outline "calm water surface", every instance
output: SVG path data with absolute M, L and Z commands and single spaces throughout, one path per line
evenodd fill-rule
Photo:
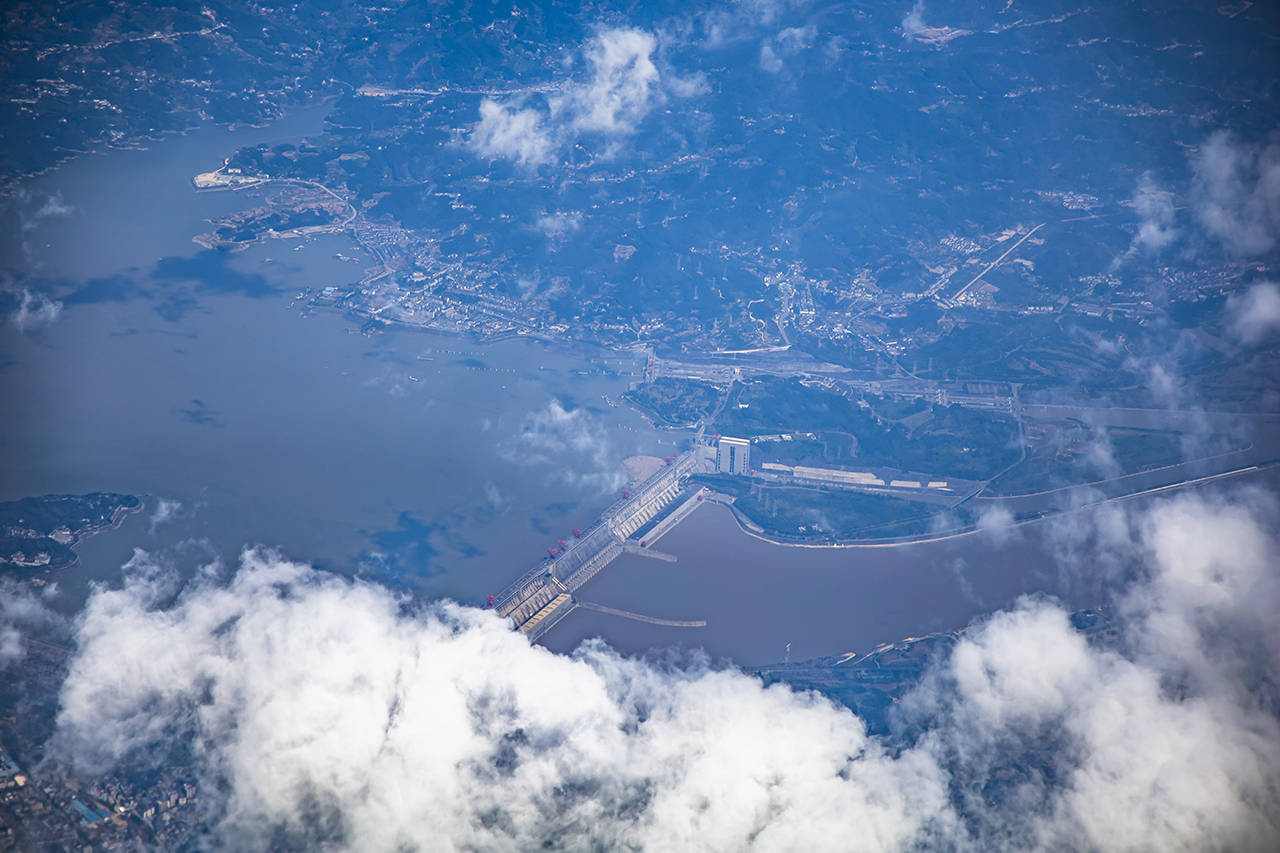
M 357 323 L 332 313 L 303 317 L 291 301 L 299 288 L 349 283 L 364 265 L 339 259 L 359 254 L 345 237 L 272 242 L 232 255 L 203 251 L 190 238 L 208 227 L 204 219 L 255 202 L 241 193 L 195 193 L 188 184 L 192 174 L 216 166 L 239 144 L 295 139 L 319 127 L 320 113 L 308 112 L 263 130 L 232 132 L 212 127 L 141 150 L 87 157 L 31 182 L 3 211 L 15 240 L 3 257 L 10 289 L 28 288 L 58 298 L 64 306 L 54 323 L 22 334 L 7 324 L 0 335 L 0 391 L 10 413 L 0 424 L 1 497 L 108 490 L 151 496 L 147 515 L 83 544 L 81 568 L 64 579 L 68 608 L 77 600 L 75 579 L 112 576 L 137 545 L 192 566 L 216 554 L 231 562 L 244 545 L 263 543 L 317 564 L 472 602 L 500 588 L 575 527 L 587 526 L 624 484 L 618 464 L 634 453 L 669 453 L 677 438 L 652 433 L 639 416 L 616 403 L 638 365 L 633 360 L 559 350 L 518 340 L 480 348 L 462 339 L 404 330 L 369 338 L 353 331 Z M 150 516 L 162 498 L 181 506 L 170 520 L 153 526 Z
M 296 140 L 321 128 L 323 107 L 261 129 L 206 128 L 150 147 L 83 158 L 29 182 L 0 207 L 5 225 L 0 262 L 6 289 L 45 292 L 64 306 L 52 324 L 23 334 L 7 324 L 0 333 L 0 392 L 7 414 L 0 422 L 0 498 L 106 490 L 148 495 L 147 512 L 81 545 L 82 565 L 60 577 L 63 608 L 76 608 L 93 578 L 111 578 L 138 547 L 190 569 L 216 558 L 230 564 L 245 545 L 267 544 L 296 559 L 410 588 L 420 594 L 478 602 L 536 562 L 554 540 L 588 524 L 617 496 L 622 458 L 637 453 L 667 453 L 684 437 L 657 433 L 617 401 L 638 365 L 630 360 L 515 341 L 489 346 L 407 330 L 366 338 L 336 313 L 303 317 L 292 300 L 299 288 L 349 283 L 360 275 L 359 251 L 343 237 L 273 242 L 233 255 L 203 252 L 190 241 L 212 217 L 254 202 L 240 193 L 195 194 L 190 176 L 216 166 L 239 145 Z M 658 547 L 679 556 L 677 564 L 623 557 L 580 592 L 582 599 L 660 617 L 709 620 L 704 630 L 662 628 L 579 610 L 549 635 L 548 646 L 566 651 L 589 636 L 602 636 L 629 653 L 669 645 L 702 646 L 713 655 L 750 663 L 797 659 L 953 628 L 1030 591 L 1048 591 L 1096 603 L 1062 577 L 1049 529 L 1032 528 L 1006 542 L 985 536 L 892 550 L 816 551 L 773 546 L 742 535 L 725 509 L 708 505 L 663 539 Z M 175 508 L 168 520 L 154 516 L 162 498 Z
M 879 643 L 964 626 L 975 616 L 1012 602 L 1019 594 L 1039 590 L 1065 591 L 1067 586 L 1047 559 L 1039 533 L 1002 540 L 987 535 L 886 550 L 812 550 L 773 545 L 742 534 L 727 507 L 707 504 L 659 542 L 656 548 L 679 556 L 675 563 L 627 555 L 577 593 L 582 600 L 668 619 L 708 621 L 706 629 L 664 628 L 578 608 L 551 632 L 548 646 L 565 651 L 589 636 L 604 635 L 617 647 L 635 652 L 662 645 L 700 646 L 716 657 L 726 657 L 749 665 L 783 660 L 788 642 L 795 660 L 850 650 L 866 650 Z

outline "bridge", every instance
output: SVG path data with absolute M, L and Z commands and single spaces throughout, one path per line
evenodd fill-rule
M 577 606 L 588 606 L 576 600 L 574 593 L 623 553 L 635 553 L 661 560 L 674 561 L 675 556 L 649 550 L 650 545 L 696 508 L 699 494 L 695 493 L 659 522 L 639 542 L 631 536 L 643 531 L 684 493 L 684 481 L 699 469 L 706 457 L 707 448 L 697 443 L 694 448 L 681 454 L 604 511 L 599 521 L 569 542 L 556 554 L 531 569 L 494 597 L 493 608 L 498 614 L 511 620 L 515 628 L 535 640 L 545 634 Z M 696 625 L 654 619 L 595 605 L 591 608 L 659 624 L 692 627 Z

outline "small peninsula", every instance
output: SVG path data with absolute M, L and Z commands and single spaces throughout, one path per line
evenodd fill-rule
M 75 564 L 78 558 L 74 549 L 76 544 L 84 538 L 106 529 L 119 526 L 127 515 L 142 509 L 143 501 L 134 495 L 101 492 L 82 495 L 47 495 L 0 503 L 0 572 L 27 576 L 59 570 Z

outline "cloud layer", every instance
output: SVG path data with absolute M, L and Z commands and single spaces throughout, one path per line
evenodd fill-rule
M 233 578 L 201 577 L 177 594 L 168 573 L 141 554 L 130 565 L 122 588 L 96 591 L 79 623 L 79 649 L 63 692 L 55 752 L 89 770 L 150 760 L 175 740 L 193 743 L 213 836 L 226 846 L 252 850 L 285 840 L 345 849 L 530 849 L 548 842 L 569 849 L 727 850 L 1062 849 L 1265 850 L 1280 840 L 1280 736 L 1275 679 L 1280 670 L 1275 509 L 1264 497 L 1247 492 L 1226 503 L 1182 498 L 1130 518 L 1107 540 L 1136 559 L 1140 575 L 1115 605 L 1116 631 L 1106 643 L 1080 633 L 1057 603 L 1031 599 L 972 628 L 902 704 L 893 738 L 870 738 L 859 718 L 840 706 L 692 658 L 677 663 L 624 659 L 601 644 L 588 644 L 570 659 L 530 646 L 491 614 L 446 603 L 420 608 L 375 585 L 348 581 L 259 551 L 246 552 Z

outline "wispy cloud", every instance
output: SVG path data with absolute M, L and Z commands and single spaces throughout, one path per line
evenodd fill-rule
M 558 400 L 553 399 L 543 408 L 528 414 L 515 438 L 500 450 L 502 457 L 513 462 L 529 465 L 550 465 L 554 470 L 557 478 L 576 486 L 597 490 L 603 493 L 620 489 L 627 481 L 621 467 L 621 456 L 599 417 L 582 408 L 568 408 Z
M 61 634 L 67 627 L 64 619 L 48 607 L 45 600 L 46 596 L 56 594 L 56 585 L 47 586 L 40 594 L 29 585 L 8 577 L 0 577 L 0 673 L 26 656 L 29 637 L 33 635 L 47 635 L 51 632 Z
M 26 333 L 44 328 L 55 322 L 60 315 L 63 307 L 62 303 L 40 291 L 24 288 L 14 292 L 17 303 L 10 314 L 10 322 L 19 332 Z
M 784 58 L 794 56 L 810 47 L 817 35 L 816 27 L 811 24 L 801 27 L 789 27 L 780 31 L 772 38 L 762 43 L 759 62 L 761 68 L 771 73 L 781 72 L 785 66 Z
M 1251 144 L 1224 130 L 1213 134 L 1192 157 L 1193 172 L 1192 203 L 1196 218 L 1208 232 L 1220 240 L 1233 253 L 1240 256 L 1255 256 L 1269 251 L 1275 247 L 1280 230 L 1280 142 L 1273 140 L 1265 144 Z
M 19 212 L 20 228 L 25 232 L 34 230 L 43 220 L 67 216 L 75 212 L 76 207 L 64 201 L 61 191 L 42 196 L 21 188 L 14 195 L 20 206 Z
M 901 25 L 904 35 L 910 37 L 916 36 L 926 29 L 926 25 L 924 21 L 924 14 L 925 6 L 923 0 L 916 0 L 912 7 L 904 16 L 901 22 Z
M 1177 231 L 1174 225 L 1176 215 L 1172 194 L 1159 187 L 1150 173 L 1145 173 L 1140 179 L 1132 201 L 1133 207 L 1139 218 L 1139 229 L 1132 242 L 1133 249 L 1151 252 L 1157 252 L 1169 246 L 1177 238 Z
M 560 240 L 581 229 L 583 220 L 582 213 L 575 211 L 558 211 L 553 213 L 544 214 L 537 219 L 537 228 L 550 238 L 554 240 Z
M 1015 518 L 1011 510 L 1002 504 L 996 503 L 981 512 L 976 526 L 984 532 L 991 541 L 998 545 L 1004 545 L 1017 535 L 1017 529 L 1014 525 Z
M 1239 342 L 1248 346 L 1257 345 L 1275 338 L 1280 332 L 1280 286 L 1273 282 L 1261 282 L 1253 285 L 1243 292 L 1229 298 L 1226 307 L 1228 329 Z
M 159 526 L 170 522 L 179 517 L 183 508 L 183 504 L 175 499 L 158 498 L 153 512 L 150 519 L 149 532 L 154 533 Z
M 49 195 L 32 216 L 37 219 L 66 216 L 74 212 L 76 207 L 65 202 L 59 191 Z
M 935 46 L 940 47 L 954 39 L 965 36 L 972 35 L 972 31 L 944 26 L 930 26 L 924 21 L 925 3 L 921 0 L 916 0 L 912 7 L 903 17 L 900 24 L 904 37 Z

